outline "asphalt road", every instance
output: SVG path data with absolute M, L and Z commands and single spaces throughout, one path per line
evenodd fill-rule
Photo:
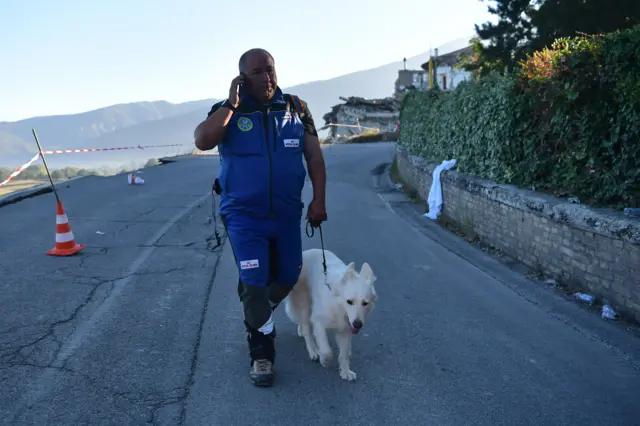
M 45 194 L 0 208 L 0 423 L 8 425 L 351 425 L 640 425 L 640 338 L 518 274 L 432 224 L 398 193 L 387 191 L 384 178 L 377 183 L 370 170 L 392 158 L 393 144 L 330 147 L 325 152 L 328 169 L 328 221 L 324 227 L 326 246 L 347 261 L 369 262 L 377 276 L 378 306 L 354 342 L 352 368 L 359 376 L 354 384 L 340 379 L 335 362 L 329 371 L 308 360 L 303 343 L 281 308 L 278 313 L 278 380 L 272 389 L 253 388 L 248 379 L 248 357 L 235 287 L 237 278 L 229 245 L 209 251 L 206 239 L 212 232 L 210 186 L 219 164 L 216 157 L 196 157 L 144 170 L 145 186 L 127 186 L 125 176 L 80 178 L 59 191 L 77 241 L 88 247 L 76 257 L 56 258 L 44 254 L 54 243 L 55 204 L 53 194 Z M 318 235 L 303 240 L 305 248 L 320 246 Z

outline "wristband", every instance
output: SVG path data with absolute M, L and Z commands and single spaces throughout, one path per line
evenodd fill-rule
M 235 106 L 227 99 L 228 100 L 225 100 L 221 106 L 221 107 L 225 107 L 229 109 L 234 112 L 238 111 L 237 110 Z

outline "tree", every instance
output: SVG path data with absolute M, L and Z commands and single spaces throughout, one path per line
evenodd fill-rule
M 580 34 L 600 34 L 630 28 L 640 22 L 640 0 L 564 0 L 492 0 L 493 6 L 488 6 L 488 11 L 498 18 L 497 23 L 488 22 L 475 26 L 477 37 L 472 44 L 475 58 L 464 65 L 465 69 L 480 75 L 484 75 L 492 70 L 512 70 L 518 66 L 519 62 L 533 52 L 551 46 L 557 38 L 574 37 Z
M 535 6 L 539 0 L 496 0 L 494 6 L 488 6 L 488 12 L 498 17 L 498 23 L 486 22 L 480 25 L 474 25 L 477 37 L 473 39 L 472 44 L 475 58 L 466 64 L 465 69 L 469 71 L 483 75 L 492 70 L 512 70 L 530 51 L 530 44 L 534 37 L 534 28 L 532 22 L 532 16 L 535 12 Z
M 537 38 L 535 42 L 535 50 L 550 46 L 555 39 L 567 37 L 574 37 L 580 34 L 600 34 L 612 32 L 621 29 L 629 29 L 640 22 L 640 0 L 634 0 L 570 0 L 544 0 L 535 14 L 533 22 L 537 30 Z
M 469 71 L 476 79 L 493 69 L 505 68 L 502 62 L 492 62 L 483 56 L 483 45 L 481 39 L 476 36 L 469 41 L 472 53 L 470 55 L 465 53 L 461 54 L 458 62 L 454 65 L 454 69 Z

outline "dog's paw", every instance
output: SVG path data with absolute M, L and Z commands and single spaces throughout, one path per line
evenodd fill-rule
M 320 353 L 319 355 L 319 359 L 322 366 L 326 368 L 329 367 L 332 361 L 333 356 L 332 352 L 328 352 L 324 353 Z
M 297 328 L 297 333 L 299 337 L 303 337 L 301 325 L 298 325 Z
M 317 362 L 319 359 L 319 353 L 318 355 L 317 351 L 308 351 L 308 354 L 311 361 Z
M 357 377 L 356 373 L 348 369 L 344 369 L 343 371 L 341 368 L 340 373 L 340 377 L 345 380 L 350 381 L 355 381 Z

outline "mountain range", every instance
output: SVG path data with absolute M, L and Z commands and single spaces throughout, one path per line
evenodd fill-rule
M 176 104 L 162 101 L 138 102 L 114 105 L 78 114 L 62 115 L 30 118 L 14 122 L 0 122 L 0 167 L 18 167 L 38 152 L 30 129 L 35 128 L 44 150 L 57 150 L 66 149 L 181 144 L 179 147 L 140 149 L 121 151 L 110 151 L 91 153 L 80 153 L 46 156 L 51 169 L 69 166 L 92 168 L 103 166 L 118 167 L 122 165 L 139 164 L 153 158 L 189 152 L 193 149 L 193 131 L 199 122 L 204 119 L 211 106 L 218 99 L 205 99 Z M 376 98 L 392 96 L 398 71 L 404 67 L 402 60 L 370 69 L 352 73 L 325 80 L 310 82 L 290 87 L 283 87 L 284 92 L 295 94 L 307 102 L 318 127 L 325 125 L 322 117 L 334 105 L 340 103 L 339 96 L 357 96 L 367 98 Z M 450 42 L 438 48 L 442 55 L 466 45 L 470 36 Z M 407 69 L 420 69 L 420 65 L 429 59 L 429 52 L 406 59 Z

